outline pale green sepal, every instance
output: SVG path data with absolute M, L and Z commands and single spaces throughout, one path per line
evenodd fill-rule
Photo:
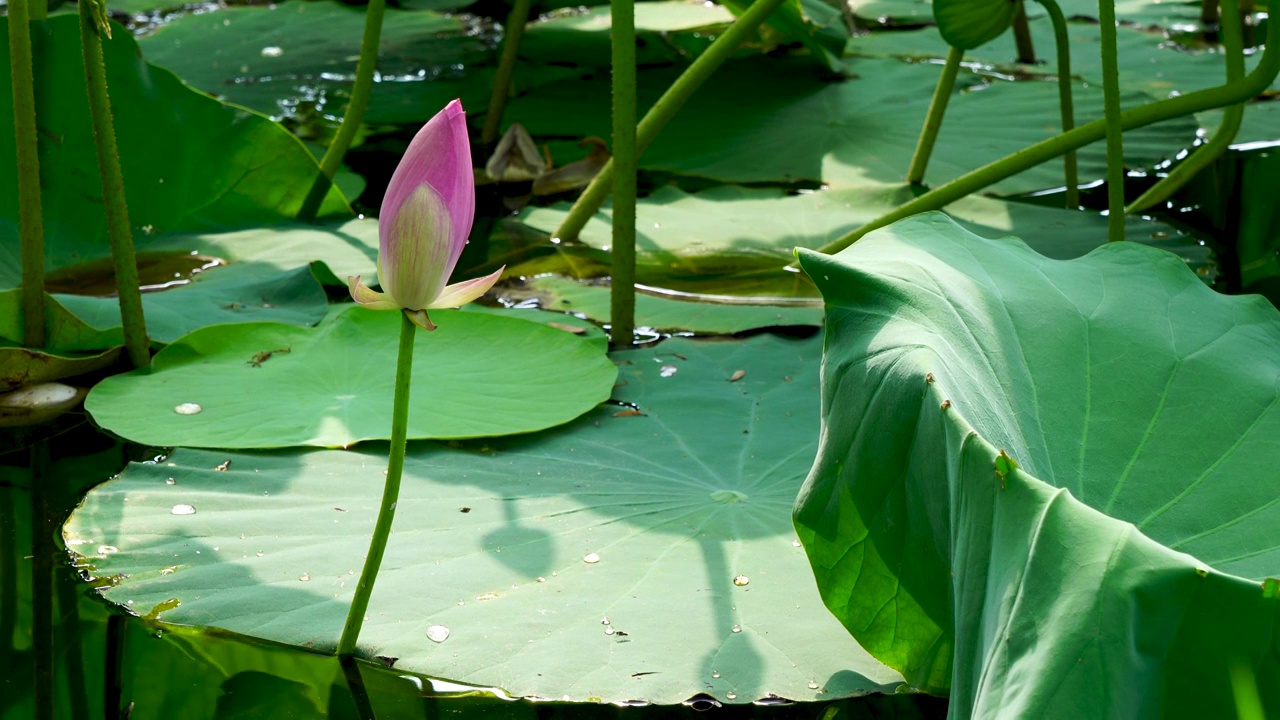
M 373 290 L 361 282 L 361 276 L 348 276 L 350 294 L 354 301 L 368 309 L 377 310 L 393 310 L 400 309 L 399 305 L 392 301 L 388 295 Z
M 423 329 L 429 331 L 434 331 L 437 327 L 429 317 L 425 309 L 416 311 L 406 310 L 404 311 L 406 315 L 414 324 Z
M 437 298 L 429 305 L 427 309 L 446 308 L 454 308 L 473 301 L 481 296 L 490 289 L 500 279 L 505 267 L 505 265 L 489 275 L 449 285 L 445 287 Z

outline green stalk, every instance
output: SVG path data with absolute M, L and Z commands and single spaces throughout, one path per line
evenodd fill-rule
M 830 254 L 842 250 L 870 232 L 912 215 L 941 208 L 1015 174 L 1104 138 L 1107 131 L 1106 119 L 1098 119 L 1018 151 L 1006 157 L 969 172 L 914 199 L 821 248 L 821 252 Z M 1120 116 L 1121 126 L 1127 130 L 1194 113 L 1247 101 L 1266 90 L 1280 70 L 1280 23 L 1268 23 L 1266 44 L 1259 64 L 1240 81 L 1197 91 L 1122 111 Z
M 28 19 L 34 21 L 43 21 L 47 19 L 48 13 L 48 5 L 47 0 L 31 0 L 28 10 Z M 13 17 L 11 5 L 9 16 Z
M 751 6 L 685 70 L 649 110 L 640 122 L 636 131 L 636 152 L 638 157 L 692 95 L 781 4 L 784 0 L 755 0 Z M 599 210 L 612 189 L 613 163 L 611 159 L 595 177 L 570 209 L 567 215 L 555 232 L 554 237 L 564 240 L 575 240 L 590 218 Z
M 532 0 L 516 0 L 508 17 L 503 40 L 503 45 L 481 136 L 481 143 L 487 147 L 497 140 L 506 101 L 510 93 L 510 88 L 521 40 L 525 30 Z
M 613 99 L 613 198 L 611 257 L 611 295 L 610 336 L 614 345 L 630 346 L 634 341 L 636 201 L 637 183 L 636 70 L 634 0 L 611 0 L 612 91 Z
M 908 170 L 907 182 L 911 184 L 919 184 L 923 182 L 924 175 L 951 95 L 953 93 L 955 81 L 964 53 L 962 49 L 952 46 L 949 50 L 937 85 L 927 112 L 926 121 L 923 127 Z
M 89 105 L 100 173 L 126 348 L 131 361 L 136 367 L 144 367 L 150 364 L 149 343 L 145 327 L 136 260 L 123 180 L 110 105 L 100 31 L 110 36 L 110 28 L 105 17 L 105 9 L 91 0 L 82 0 L 78 4 L 81 27 L 82 50 L 87 82 Z
M 392 431 L 389 460 L 382 499 L 371 542 L 337 650 L 339 657 L 353 655 L 388 540 L 397 504 L 406 448 L 411 374 L 416 325 L 402 311 L 392 418 Z
M 53 580 L 59 614 L 55 626 L 58 630 L 55 638 L 62 650 L 68 692 L 67 699 L 71 718 L 86 718 L 91 717 L 88 698 L 83 651 L 84 643 L 80 630 L 81 624 L 78 604 L 77 585 L 75 579 L 55 573 Z
M 1028 20 L 1023 0 L 1018 0 L 1011 23 L 1017 54 L 1017 62 L 1023 64 L 1036 64 L 1037 60 Z
M 324 199 L 327 195 L 334 177 L 361 124 L 369 103 L 377 61 L 380 38 L 385 10 L 385 0 L 369 0 L 366 11 L 365 23 L 356 75 L 347 107 L 341 124 L 320 163 L 321 174 L 317 176 L 297 215 L 299 221 L 310 223 L 315 220 Z
M 1136 213 L 1166 200 L 1200 171 L 1214 162 L 1228 149 L 1240 128 L 1245 104 L 1239 103 L 1226 108 L 1220 125 L 1208 141 L 1196 149 L 1173 169 L 1126 208 L 1126 214 Z M 1222 0 L 1220 26 L 1226 58 L 1226 76 L 1228 83 L 1239 81 L 1244 75 L 1244 62 L 1241 20 L 1237 0 Z
M 31 468 L 30 499 L 31 503 L 32 559 L 31 569 L 32 583 L 32 623 L 35 678 L 34 687 L 34 717 L 38 720 L 51 720 L 55 717 L 54 676 L 55 657 L 53 643 L 54 638 L 53 617 L 53 554 L 52 539 L 54 530 L 50 517 L 51 507 L 46 493 L 50 479 L 48 445 L 44 438 L 33 440 L 29 448 Z
M 1061 124 L 1063 133 L 1074 129 L 1074 115 L 1069 36 L 1064 15 L 1056 0 L 1038 0 L 1048 13 L 1054 30 L 1058 72 L 1058 85 L 1060 98 Z M 1064 154 L 1064 164 L 1065 204 L 1068 209 L 1080 209 L 1077 153 L 1073 150 Z
M 1099 14 L 1104 105 L 1104 118 L 1106 125 L 1107 176 L 1106 181 L 1108 196 L 1108 241 L 1115 242 L 1123 240 L 1125 235 L 1124 218 L 1124 165 L 1118 66 L 1117 33 L 1114 0 L 1098 0 Z
M 35 102 L 28 0 L 9 0 L 9 34 L 18 184 L 19 226 L 22 274 L 23 334 L 24 345 L 31 348 L 42 348 L 45 343 L 44 265 L 44 243 Z M 35 0 L 35 6 L 43 5 L 43 0 Z

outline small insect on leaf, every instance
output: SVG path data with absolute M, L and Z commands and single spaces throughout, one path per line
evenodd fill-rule
M 998 456 L 995 461 L 994 465 L 996 474 L 1000 480 L 1002 489 L 1007 489 L 1006 481 L 1009 474 L 1019 467 L 1018 463 L 1001 448 Z
M 951 406 L 951 401 L 948 399 L 944 399 L 940 406 L 942 410 L 948 410 Z
M 930 384 L 934 383 L 935 381 L 934 375 L 931 373 L 927 373 L 925 378 L 927 383 Z
M 729 378 L 729 382 L 736 382 L 744 378 L 746 374 L 745 370 L 740 369 L 735 371 Z
M 274 355 L 279 354 L 286 354 L 291 352 L 291 348 L 278 348 L 278 349 L 263 351 L 254 355 L 247 363 L 254 367 L 261 367 L 262 363 L 269 359 Z

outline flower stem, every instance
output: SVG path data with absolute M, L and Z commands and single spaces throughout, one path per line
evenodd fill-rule
M 339 656 L 353 655 L 388 540 L 397 504 L 406 448 L 411 374 L 414 344 L 417 326 L 402 312 L 393 406 L 389 461 L 381 504 L 370 545 L 337 650 Z
M 1126 215 L 1139 212 L 1167 199 L 1201 170 L 1210 165 L 1227 150 L 1239 130 L 1244 110 L 1244 102 L 1226 107 L 1221 123 L 1212 137 L 1176 166 L 1172 170 L 1126 208 Z M 1226 77 L 1228 82 L 1238 81 L 1244 74 L 1243 38 L 1241 17 L 1237 0 L 1221 0 L 1221 33 L 1226 63 Z
M 114 129 L 99 27 L 110 33 L 104 13 L 100 20 L 94 17 L 94 1 L 83 0 L 78 3 L 81 26 L 81 42 L 90 110 L 107 219 L 107 227 L 111 248 L 127 353 L 135 366 L 144 367 L 150 364 L 149 342 L 146 333 L 136 260 L 123 179 Z
M 1017 54 L 1017 62 L 1023 64 L 1036 64 L 1037 60 L 1032 37 L 1030 33 L 1029 23 L 1024 4 L 1024 0 L 1017 0 L 1011 23 Z
M 358 64 L 348 104 L 341 124 L 320 163 L 320 173 L 314 182 L 297 215 L 298 221 L 310 223 L 314 221 L 331 186 L 334 177 L 362 122 L 369 103 L 377 61 L 385 8 L 385 0 L 369 0 L 367 8 Z
M 1038 0 L 1048 13 L 1054 30 L 1058 72 L 1058 84 L 1060 99 L 1061 126 L 1064 133 L 1074 128 L 1074 115 L 1069 36 L 1064 15 L 1056 0 Z M 1069 209 L 1080 209 L 1077 153 L 1073 150 L 1064 154 L 1065 206 Z
M 782 4 L 783 0 L 755 0 L 749 8 L 686 69 L 646 113 L 636 129 L 637 158 L 642 153 L 696 90 L 727 60 L 735 53 L 743 42 Z M 575 240 L 588 221 L 600 208 L 611 191 L 614 165 L 611 159 L 595 177 L 570 209 L 565 218 L 553 235 L 563 240 Z
M 19 229 L 21 252 L 24 345 L 31 348 L 42 348 L 45 343 L 44 263 L 44 234 L 42 218 L 41 193 L 29 14 L 30 0 L 10 0 L 8 28 L 14 110 L 14 119 L 18 185 Z M 44 0 L 34 0 L 40 6 Z
M 922 184 L 924 176 L 950 97 L 953 92 L 955 81 L 964 53 L 962 49 L 952 46 L 949 50 L 937 85 L 927 112 L 926 119 L 908 170 L 907 182 L 911 184 Z
M 493 85 L 481 137 L 481 143 L 487 147 L 497 140 L 517 58 L 520 44 L 526 25 L 531 6 L 533 0 L 516 0 L 507 19 L 500 58 Z
M 634 338 L 635 278 L 635 224 L 637 184 L 636 69 L 634 11 L 634 0 L 611 0 L 612 89 L 613 97 L 613 197 L 610 337 L 614 345 L 630 346 Z
M 1106 119 L 1098 119 L 1020 150 L 1010 155 L 969 172 L 914 199 L 822 247 L 818 251 L 829 254 L 842 250 L 872 231 L 921 212 L 936 210 L 1024 170 L 1104 138 L 1107 131 Z M 1280 71 L 1280 23 L 1268 23 L 1266 44 L 1260 61 L 1251 72 L 1237 82 L 1193 92 L 1125 110 L 1119 115 L 1123 129 L 1132 129 L 1210 109 L 1244 102 L 1265 91 Z
M 1125 235 L 1124 218 L 1124 182 L 1125 174 L 1124 165 L 1118 66 L 1117 33 L 1114 0 L 1098 0 L 1104 105 L 1104 118 L 1106 125 L 1107 188 L 1108 194 L 1108 241 L 1114 242 L 1123 240 Z

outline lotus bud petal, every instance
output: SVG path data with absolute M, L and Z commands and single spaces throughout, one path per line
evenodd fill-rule
M 465 117 L 460 101 L 455 100 L 428 122 L 415 136 L 388 184 L 379 219 L 379 245 L 378 272 L 383 293 L 376 292 L 362 283 L 359 276 L 349 278 L 350 294 L 357 303 L 374 310 L 402 309 L 416 325 L 431 331 L 436 327 L 425 311 L 429 309 L 460 306 L 481 296 L 501 277 L 502 269 L 488 276 L 445 286 L 466 244 L 474 218 L 474 180 Z

